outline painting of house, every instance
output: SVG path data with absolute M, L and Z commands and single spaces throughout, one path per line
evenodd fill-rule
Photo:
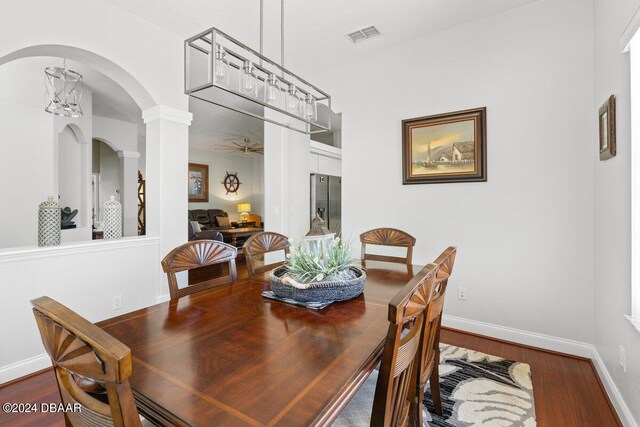
M 453 162 L 473 162 L 475 155 L 475 145 L 473 141 L 466 141 L 464 142 L 456 143 L 452 144 L 451 158 Z
M 485 121 L 484 116 L 485 108 L 476 109 L 406 120 L 403 123 L 403 171 L 404 183 L 458 182 L 481 181 L 486 180 L 485 170 L 486 166 L 485 151 Z

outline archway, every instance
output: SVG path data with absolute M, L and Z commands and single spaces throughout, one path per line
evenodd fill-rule
M 155 102 L 147 90 L 130 74 L 112 61 L 92 52 L 71 46 L 59 45 L 38 45 L 23 48 L 0 57 L 0 69 L 7 75 L 18 79 L 4 78 L 6 82 L 24 82 L 7 93 L 4 108 L 13 114 L 6 139 L 23 148 L 19 152 L 13 149 L 10 162 L 16 166 L 6 173 L 7 190 L 19 193 L 9 200 L 22 215 L 7 214 L 3 221 L 8 224 L 25 223 L 19 229 L 28 229 L 32 232 L 8 234 L 7 230 L 0 231 L 8 236 L 0 247 L 33 246 L 37 245 L 37 206 L 50 195 L 57 196 L 62 207 L 69 206 L 71 210 L 79 210 L 75 220 L 77 228 L 63 228 L 63 243 L 91 239 L 92 229 L 97 224 L 91 219 L 96 206 L 92 202 L 92 141 L 96 136 L 96 119 L 102 119 L 99 136 L 107 132 L 114 142 L 103 140 L 114 152 L 118 169 L 113 171 L 120 181 L 112 190 L 130 201 L 131 209 L 123 209 L 123 236 L 137 236 L 137 172 L 141 161 L 138 147 L 145 148 L 146 142 L 142 112 L 154 106 Z M 88 107 L 82 117 L 75 119 L 63 118 L 43 113 L 42 96 L 37 89 L 45 66 L 56 65 L 56 58 L 65 59 L 79 67 L 87 82 L 109 80 L 111 85 L 127 95 L 127 110 L 129 114 L 122 117 L 107 115 L 94 116 L 91 106 L 100 91 L 103 101 L 107 94 L 114 95 L 109 86 L 84 87 Z M 10 184 L 9 175 L 20 174 L 23 180 L 33 181 L 25 191 L 17 191 Z M 15 99 L 26 90 L 27 96 L 22 98 L 29 114 L 11 109 Z M 115 123 L 131 117 L 132 110 L 136 118 L 123 137 L 124 126 L 103 123 L 110 120 Z M 94 80 L 99 73 L 101 80 Z
M 80 62 L 95 68 L 121 86 L 134 100 L 143 111 L 157 104 L 149 93 L 131 74 L 115 63 L 108 59 L 95 53 L 76 47 L 65 45 L 60 45 L 48 44 L 46 45 L 36 45 L 23 48 L 15 51 L 0 58 L 0 66 L 8 62 L 23 58 L 42 56 L 50 56 L 64 58 Z

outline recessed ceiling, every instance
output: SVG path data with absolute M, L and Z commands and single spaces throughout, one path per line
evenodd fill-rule
M 496 14 L 537 1 L 537 0 L 407 0 L 400 1 L 378 0 L 285 0 L 285 65 L 304 79 L 306 70 L 314 70 L 353 55 L 359 55 Z M 244 1 L 232 0 L 106 0 L 183 38 L 191 36 L 210 27 L 214 26 L 254 48 L 259 48 L 259 0 Z M 264 0 L 265 22 L 264 54 L 275 60 L 280 60 L 280 0 Z M 344 35 L 367 26 L 375 25 L 385 35 L 363 43 L 353 44 Z

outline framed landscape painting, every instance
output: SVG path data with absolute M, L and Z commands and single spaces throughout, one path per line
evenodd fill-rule
M 403 184 L 449 183 L 456 182 L 485 182 L 487 178 L 486 137 L 486 107 L 404 120 L 402 124 L 403 176 Z
M 189 163 L 188 172 L 188 202 L 208 202 L 209 197 L 208 184 L 209 182 L 208 165 L 204 164 Z

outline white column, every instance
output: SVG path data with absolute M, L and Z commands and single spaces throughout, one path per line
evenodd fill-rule
M 279 232 L 297 240 L 301 239 L 309 231 L 310 217 L 310 177 L 309 168 L 310 140 L 309 136 L 265 121 L 264 129 L 264 217 L 266 230 Z M 265 111 L 265 115 L 270 118 L 284 118 L 277 112 Z M 291 125 L 298 124 L 292 119 Z
M 188 129 L 192 119 L 191 113 L 161 105 L 157 105 L 143 111 L 143 119 L 146 125 L 147 142 L 146 147 L 146 197 L 147 219 L 147 236 L 160 236 L 160 260 L 171 250 L 187 241 L 188 202 L 187 189 L 188 161 Z M 158 287 L 158 296 L 168 295 L 168 286 L 164 273 Z
M 118 151 L 117 154 L 120 159 L 121 187 L 121 201 L 123 209 L 123 236 L 137 236 L 137 210 L 138 205 L 137 194 L 137 182 L 138 160 L 141 153 L 130 151 Z

